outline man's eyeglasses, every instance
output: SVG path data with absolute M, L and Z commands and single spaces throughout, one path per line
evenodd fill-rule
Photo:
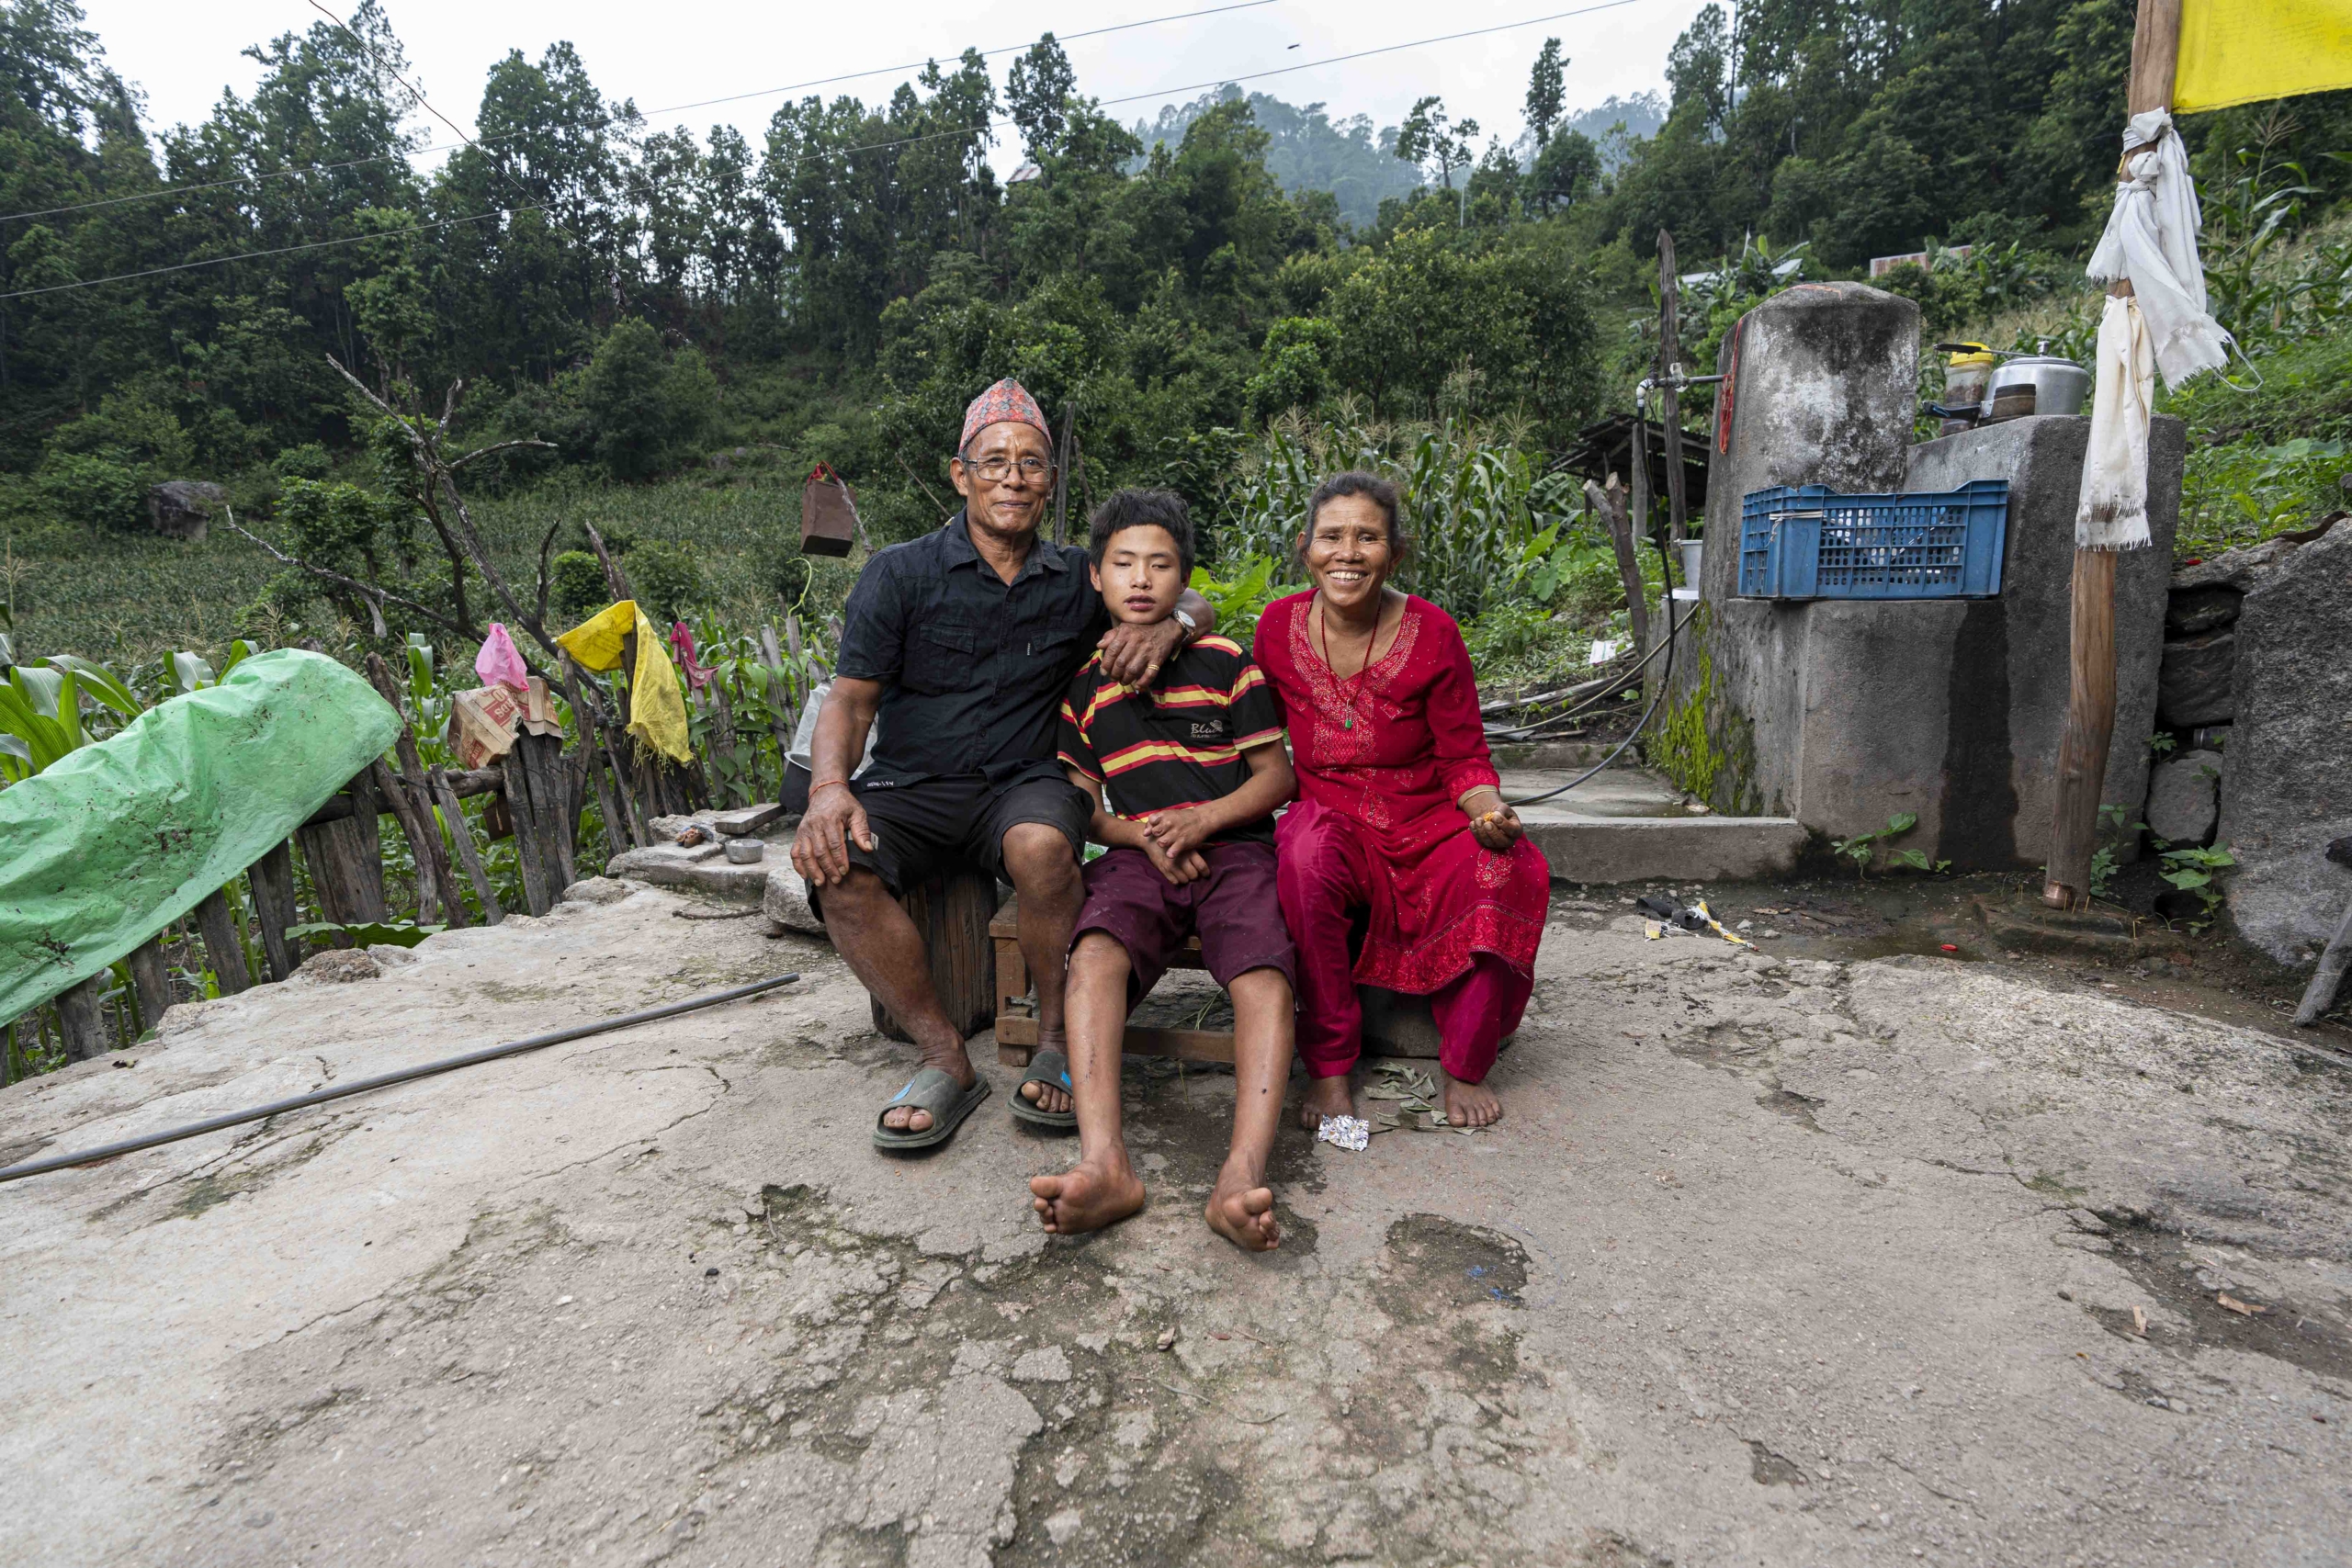
M 1017 462 L 1008 457 L 996 457 L 975 460 L 967 458 L 963 459 L 968 471 L 989 483 L 1000 483 L 1008 479 L 1016 468 L 1023 479 L 1041 480 L 1054 470 L 1055 465 L 1050 461 L 1031 457 L 1020 458 Z

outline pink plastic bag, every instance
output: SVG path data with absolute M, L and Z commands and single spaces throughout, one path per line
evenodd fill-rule
M 475 671 L 484 686 L 503 685 L 517 691 L 526 690 L 529 672 L 506 627 L 501 623 L 492 622 L 475 661 Z

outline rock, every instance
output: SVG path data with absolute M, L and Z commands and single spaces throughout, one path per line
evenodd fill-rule
M 593 875 L 569 885 L 560 895 L 562 901 L 600 905 L 615 903 L 628 897 L 631 890 L 625 883 L 609 876 Z
M 1059 1346 L 1047 1346 L 1025 1352 L 1016 1359 L 1010 1373 L 1011 1382 L 1069 1382 L 1072 1375 L 1065 1352 Z
M 760 833 L 785 814 L 780 803 L 770 802 L 717 814 L 712 819 L 719 834 L 729 837 L 744 837 Z
M 300 964 L 291 978 L 298 981 L 306 980 L 315 984 L 340 984 L 377 977 L 381 972 L 377 961 L 365 951 L 352 950 L 330 950 L 314 954 Z
M 2169 728 L 2185 728 L 2233 720 L 2235 713 L 2234 684 L 2238 633 L 2233 628 L 2165 643 L 2160 671 L 2157 716 L 2159 724 Z
M 2168 598 L 2165 621 L 2166 636 L 2177 638 L 2201 635 L 2234 622 L 2240 614 L 2243 590 L 2225 584 L 2212 584 L 2186 590 L 2175 588 Z
M 220 485 L 207 481 L 172 480 L 152 486 L 146 499 L 153 532 L 164 536 L 200 542 L 206 539 L 211 510 L 225 503 L 228 492 Z
M 2154 769 L 2144 818 L 2151 833 L 2173 845 L 2201 845 L 2209 840 L 2217 820 L 2223 761 L 2222 753 L 2193 750 L 2167 760 Z
M 2170 582 L 2171 593 L 2179 594 L 2211 586 L 2225 585 L 2242 593 L 2248 592 L 2286 555 L 2297 547 L 2297 541 L 2281 536 L 2247 547 L 2237 549 L 2176 571 Z
M 2242 937 L 2280 963 L 2301 964 L 2325 947 L 2352 899 L 2352 870 L 2328 863 L 2325 846 L 2352 830 L 2352 526 L 2339 525 L 2283 557 L 2246 595 L 2236 631 L 2246 655 L 2237 661 L 2236 706 L 2219 836 L 2241 863 L 2228 888 L 2231 912 Z
M 780 856 L 767 865 L 763 909 L 772 930 L 792 931 L 820 937 L 826 934 L 824 926 L 810 902 L 807 884 L 791 863 L 788 857 Z

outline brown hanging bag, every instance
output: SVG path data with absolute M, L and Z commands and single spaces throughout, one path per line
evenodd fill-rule
M 810 472 L 804 486 L 801 546 L 804 556 L 847 557 L 857 534 L 857 522 L 853 493 L 849 486 L 820 461 Z

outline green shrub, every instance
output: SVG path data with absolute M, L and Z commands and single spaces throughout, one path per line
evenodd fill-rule
M 702 570 L 690 547 L 646 542 L 630 551 L 624 565 L 641 607 L 657 625 L 665 626 L 682 618 L 706 600 L 707 592 Z
M 591 552 L 568 549 L 555 556 L 550 565 L 550 601 L 559 613 L 577 620 L 609 603 L 609 590 L 601 563 Z
M 40 482 L 42 498 L 63 517 L 98 527 L 121 531 L 136 529 L 141 522 L 147 484 L 138 470 L 107 457 L 74 453 L 52 453 L 42 467 Z

